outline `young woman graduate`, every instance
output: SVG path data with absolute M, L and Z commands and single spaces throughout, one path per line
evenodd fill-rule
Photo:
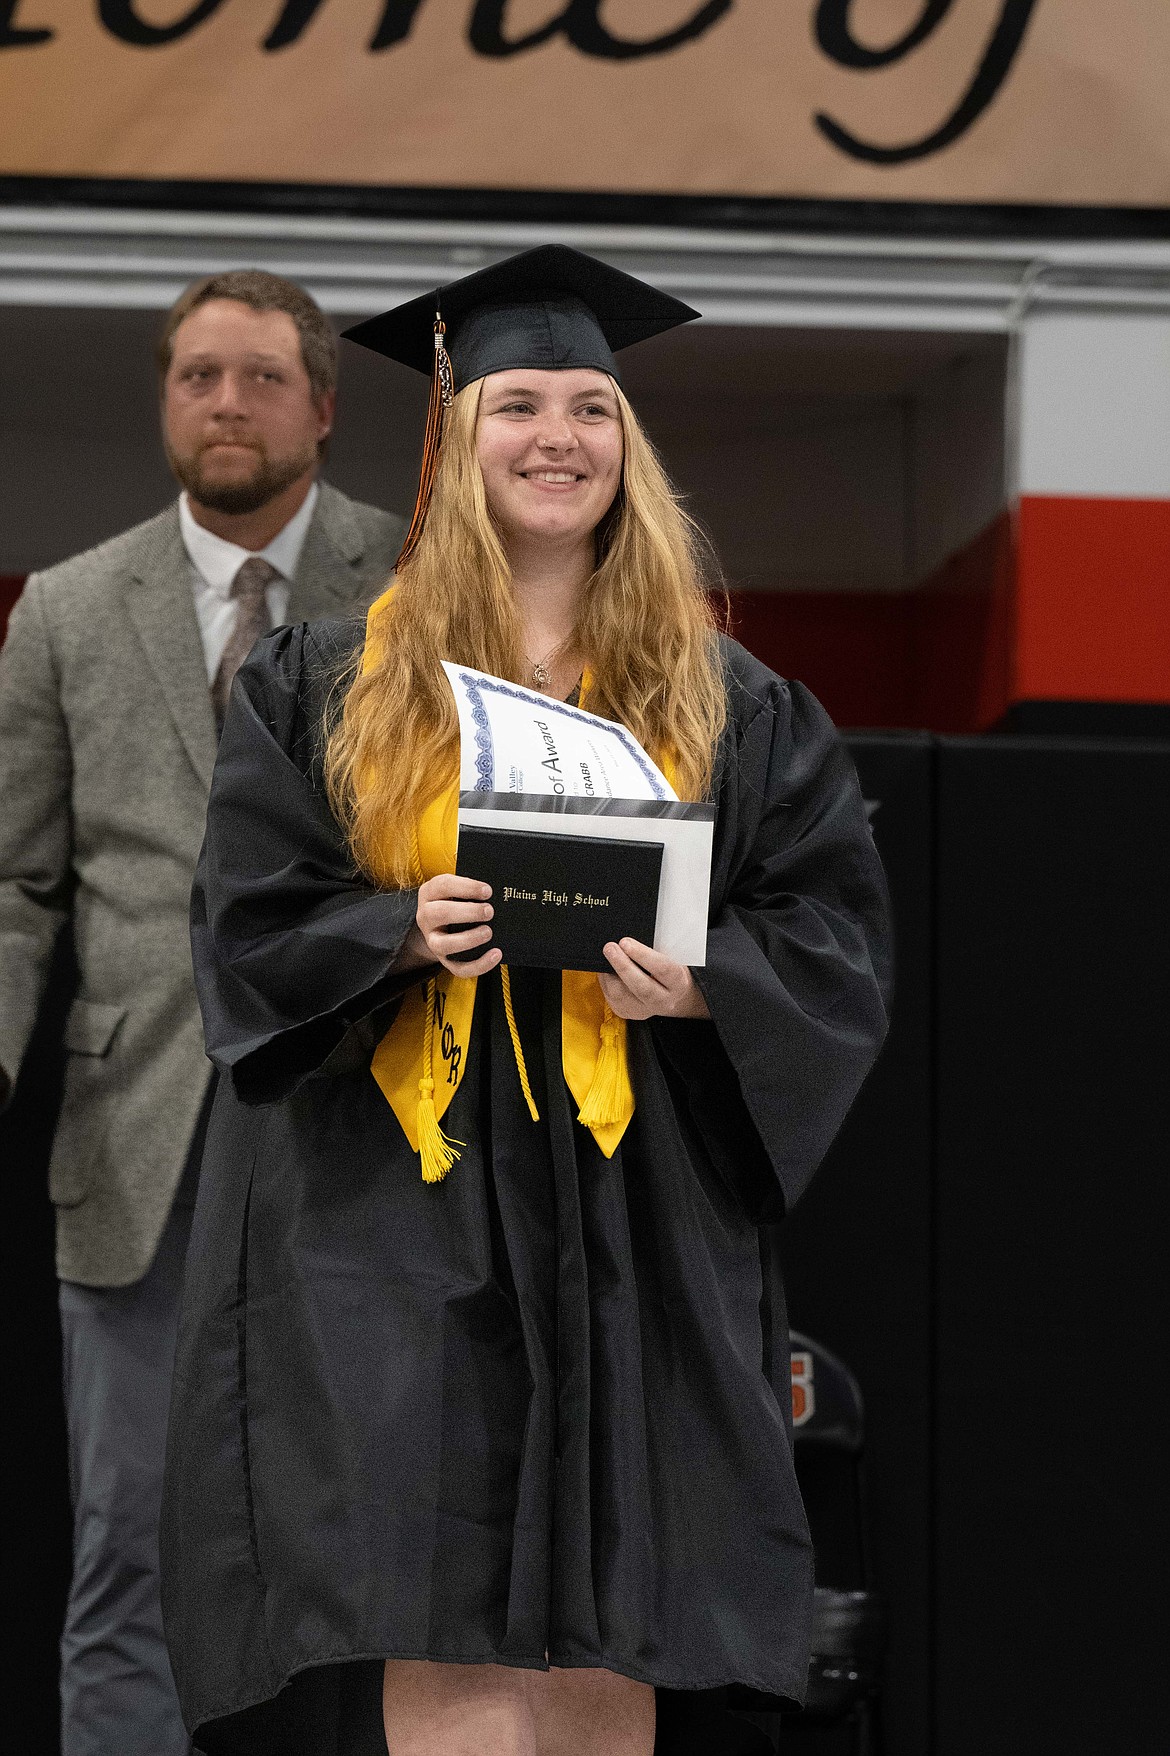
M 699 1691 L 739 1681 L 798 1701 L 805 1683 L 813 1562 L 792 1466 L 785 1308 L 766 1229 L 798 1198 L 852 1102 L 885 1033 L 885 887 L 851 764 L 819 704 L 715 632 L 696 538 L 622 392 L 614 351 L 694 317 L 689 308 L 577 252 L 549 246 L 514 258 L 360 326 L 353 338 L 433 376 L 422 488 L 395 584 L 361 624 L 278 629 L 240 670 L 220 749 L 192 912 L 195 963 L 209 1052 L 221 1071 L 192 1236 L 174 1392 L 163 1550 L 166 1625 L 185 1716 L 203 1751 L 291 1756 L 650 1756 L 656 1686 Z M 608 976 L 500 969 L 485 886 L 454 876 L 458 729 L 442 658 L 514 679 L 624 723 L 670 774 L 680 796 L 717 802 L 706 967 L 692 971 L 630 940 L 608 948 Z

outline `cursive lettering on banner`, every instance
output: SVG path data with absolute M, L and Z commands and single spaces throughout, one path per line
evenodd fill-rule
M 1037 0 L 1006 0 L 973 79 L 954 110 L 939 127 L 918 140 L 893 146 L 863 141 L 823 112 L 815 116 L 816 125 L 835 147 L 853 158 L 876 165 L 893 166 L 928 157 L 957 141 L 979 118 L 1001 90 L 1025 36 Z M 822 50 L 839 64 L 861 71 L 873 71 L 903 58 L 926 40 L 951 11 L 953 0 L 926 0 L 918 22 L 895 43 L 882 50 L 869 49 L 856 40 L 849 25 L 853 0 L 819 0 L 815 18 L 815 35 Z
M 15 15 L 24 0 L 0 0 L 0 48 L 22 47 L 45 43 L 54 37 L 55 32 L 49 27 L 21 26 L 15 22 Z
M 386 0 L 381 19 L 368 44 L 369 51 L 382 51 L 408 38 L 424 0 Z M 271 52 L 296 43 L 325 0 L 286 0 L 285 5 L 263 44 L 264 49 Z
M 704 36 L 732 12 L 738 0 L 676 0 L 678 23 L 654 36 L 624 37 L 602 20 L 606 0 L 549 0 L 546 21 L 510 35 L 514 0 L 465 0 L 466 41 L 473 53 L 488 59 L 513 58 L 560 37 L 581 55 L 612 62 L 665 55 Z M 1038 0 L 998 0 L 993 26 L 968 85 L 942 123 L 918 138 L 889 144 L 859 137 L 841 120 L 822 111 L 815 114 L 815 126 L 839 153 L 872 166 L 894 167 L 937 154 L 961 138 L 999 96 L 1019 54 Z M 896 39 L 876 46 L 861 41 L 854 32 L 855 0 L 809 0 L 812 32 L 822 55 L 838 66 L 863 75 L 900 64 L 929 40 L 966 0 L 921 0 L 917 15 Z M 143 16 L 153 10 L 152 0 L 97 0 L 97 17 L 106 34 L 134 49 L 160 48 L 179 43 L 228 8 L 224 0 L 191 0 L 170 23 L 158 24 Z M 262 9 L 271 26 L 256 46 L 271 54 L 303 42 L 314 20 L 328 8 L 341 12 L 341 0 L 274 0 Z M 37 0 L 0 0 L 0 50 L 27 48 L 59 41 L 66 27 L 35 23 Z M 382 0 L 375 27 L 363 47 L 371 54 L 406 43 L 428 0 Z M 763 8 L 777 0 L 755 0 Z
M 730 10 L 736 0 L 708 0 L 673 29 L 650 38 L 632 39 L 616 35 L 600 19 L 602 0 L 571 0 L 546 23 L 514 39 L 505 34 L 510 0 L 474 0 L 467 35 L 471 47 L 486 58 L 504 58 L 536 47 L 561 33 L 579 52 L 598 58 L 619 60 L 664 54 L 702 35 Z M 107 30 L 121 41 L 136 47 L 158 47 L 180 40 L 217 12 L 225 0 L 198 0 L 187 13 L 169 25 L 157 25 L 142 19 L 135 0 L 99 0 L 99 18 Z M 326 0 L 286 0 L 261 46 L 270 53 L 297 43 Z M 386 0 L 381 18 L 368 45 L 370 51 L 385 50 L 408 38 L 424 0 Z M 0 46 L 46 40 L 55 33 L 21 30 L 10 23 L 19 0 L 9 0 L 0 6 Z
M 708 0 L 699 10 L 673 30 L 652 38 L 636 40 L 615 36 L 600 20 L 601 0 L 570 0 L 561 12 L 545 24 L 518 38 L 507 38 L 503 32 L 510 0 L 476 0 L 468 31 L 469 44 L 480 54 L 495 58 L 509 56 L 538 46 L 560 33 L 581 53 L 605 59 L 630 59 L 666 53 L 704 34 L 730 10 L 735 0 Z
M 183 17 L 168 25 L 161 26 L 146 22 L 140 17 L 134 0 L 99 0 L 99 17 L 106 29 L 123 42 L 136 47 L 158 47 L 177 41 L 211 17 L 222 5 L 224 0 L 199 0 Z
M 880 68 L 901 60 L 927 38 L 952 9 L 955 0 L 926 0 L 918 20 L 896 41 L 879 49 L 859 42 L 853 34 L 850 19 L 852 0 L 822 0 L 817 9 L 814 28 L 817 42 L 825 54 L 842 66 L 865 70 Z

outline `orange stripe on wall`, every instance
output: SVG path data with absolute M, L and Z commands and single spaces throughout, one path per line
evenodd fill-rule
M 1016 661 L 1013 693 L 1016 700 L 1075 700 L 1170 703 L 1170 501 L 1026 496 L 1020 503 Z

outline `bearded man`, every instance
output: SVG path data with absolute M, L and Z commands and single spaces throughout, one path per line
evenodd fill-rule
M 234 673 L 259 633 L 277 623 L 359 611 L 386 585 L 404 530 L 403 520 L 350 500 L 317 479 L 335 405 L 336 344 L 327 319 L 306 292 L 275 275 L 253 270 L 219 274 L 188 289 L 166 319 L 158 355 L 166 453 L 183 494 L 151 521 L 30 578 L 12 614 L 0 669 L 0 1105 L 11 1095 L 45 989 L 56 935 L 71 929 L 80 981 L 65 1027 L 66 1085 L 51 1160 L 74 1518 L 74 1569 L 62 1647 L 62 1756 L 181 1756 L 188 1750 L 163 1639 L 157 1581 L 157 1523 L 180 1284 L 210 1093 L 188 947 L 188 907 L 218 735 Z

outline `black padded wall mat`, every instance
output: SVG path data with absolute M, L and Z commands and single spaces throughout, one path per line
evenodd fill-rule
M 1170 1203 L 1170 745 L 1001 739 L 943 741 L 938 752 L 938 1269 L 936 1602 L 938 1750 L 948 1756 L 1034 1756 L 1042 1750 L 1069 1756 L 1159 1756 L 1168 1744 L 1160 1676 L 1165 1662 L 1166 1466 L 1160 1429 L 1170 1343 L 1165 1270 Z

